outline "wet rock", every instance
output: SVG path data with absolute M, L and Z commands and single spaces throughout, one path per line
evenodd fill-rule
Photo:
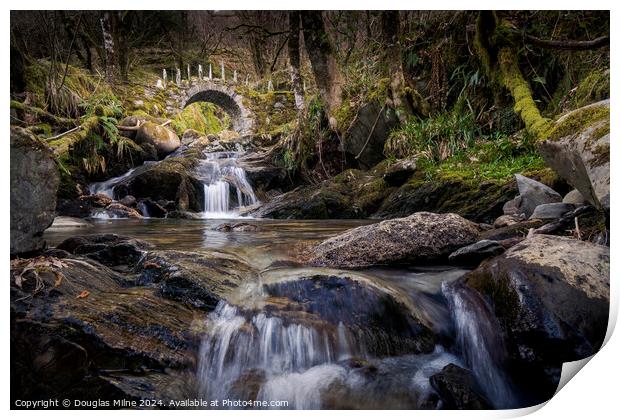
M 519 213 L 524 213 L 528 218 L 532 214 L 537 206 L 541 204 L 553 203 L 562 201 L 562 196 L 549 187 L 541 183 L 530 178 L 525 177 L 517 173 L 515 177 L 519 191 L 520 197 L 520 202 L 518 206 Z
M 531 389 L 533 383 L 542 398 L 549 398 L 555 390 L 563 362 L 581 359 L 594 354 L 601 346 L 606 332 L 609 313 L 609 248 L 591 243 L 563 237 L 543 235 L 534 235 L 508 250 L 502 255 L 485 262 L 477 269 L 466 275 L 463 280 L 464 286 L 476 291 L 489 302 L 502 328 L 513 378 Z
M 550 139 L 541 143 L 539 149 L 546 163 L 570 184 L 582 193 L 583 197 L 590 203 L 601 210 L 609 211 L 610 201 L 610 153 L 609 100 L 605 100 L 573 111 L 559 119 L 556 123 L 556 131 Z
M 95 260 L 105 265 L 115 267 L 124 265 L 131 267 L 138 263 L 144 257 L 144 251 L 152 247 L 149 243 L 128 237 L 114 234 L 97 234 L 81 236 L 71 237 L 65 240 L 57 246 L 57 249 L 63 250 L 75 255 L 81 255 Z
M 241 284 L 254 282 L 258 275 L 254 269 L 238 258 L 227 254 L 212 252 L 151 251 L 142 262 L 142 272 L 138 281 L 141 284 L 157 284 L 161 295 L 170 299 L 176 300 L 200 309 L 213 310 L 220 300 L 226 298 Z
M 55 217 L 56 197 L 59 184 L 59 175 L 52 151 L 28 130 L 12 126 L 10 134 L 10 249 L 11 255 L 33 251 L 41 249 L 44 245 L 42 237 L 43 231 L 51 225 Z
M 536 219 L 531 220 L 525 220 L 510 224 L 506 226 L 497 228 L 490 230 L 481 232 L 480 238 L 484 239 L 501 241 L 502 240 L 507 240 L 515 238 L 524 238 L 528 233 L 530 229 L 536 229 L 543 225 L 543 221 Z
M 113 203 L 109 205 L 105 208 L 105 212 L 110 216 L 116 218 L 142 218 L 142 216 L 137 210 L 127 207 L 122 204 L 117 202 L 113 202 Z
M 374 356 L 399 355 L 411 353 L 430 353 L 434 348 L 436 338 L 433 332 L 419 319 L 415 317 L 410 309 L 395 294 L 369 283 L 355 280 L 351 278 L 328 275 L 315 275 L 284 282 L 266 284 L 263 289 L 269 297 L 264 311 L 273 316 L 279 316 L 283 308 L 288 322 L 315 326 L 333 336 L 340 334 L 347 336 L 348 341 L 365 349 L 367 353 Z
M 115 187 L 115 193 L 122 189 L 124 193 L 132 195 L 138 199 L 144 199 L 149 198 L 156 202 L 160 200 L 174 201 L 178 210 L 185 210 L 202 211 L 204 200 L 204 186 L 193 174 L 198 161 L 193 157 L 170 157 L 146 168 Z
M 116 381 L 108 378 L 103 382 L 93 380 L 93 374 L 115 371 L 120 375 L 136 375 L 136 381 L 154 371 L 165 377 L 164 369 L 191 369 L 197 346 L 197 338 L 192 332 L 195 314 L 183 304 L 163 299 L 154 288 L 123 288 L 127 280 L 92 259 L 71 256 L 57 261 L 44 256 L 36 260 L 21 260 L 11 267 L 11 394 L 20 398 L 65 398 L 69 395 L 89 395 L 95 399 L 119 396 L 116 391 L 110 395 L 108 386 Z M 39 282 L 34 278 L 32 271 L 24 275 L 20 286 L 15 281 L 15 275 L 31 262 L 48 268 L 39 272 Z M 160 383 L 144 378 L 142 391 L 134 390 L 143 397 L 156 393 Z
M 394 186 L 400 186 L 405 182 L 414 174 L 417 167 L 415 160 L 411 159 L 405 159 L 396 162 L 388 167 L 383 177 L 383 178 L 389 185 Z
M 530 217 L 530 219 L 540 219 L 542 220 L 557 219 L 561 217 L 565 214 L 575 209 L 575 205 L 559 202 L 561 203 L 554 203 L 542 204 L 536 207 L 533 213 Z
M 147 217 L 151 217 L 162 218 L 166 217 L 167 213 L 166 209 L 165 209 L 157 203 L 150 199 L 143 199 L 138 204 L 138 209 L 141 210 L 143 216 Z
M 482 240 L 471 245 L 461 248 L 450 254 L 449 259 L 451 262 L 464 264 L 470 266 L 477 266 L 482 261 L 488 258 L 496 256 L 504 252 L 504 248 L 498 241 L 486 240 Z
M 498 217 L 493 224 L 493 228 L 501 228 L 514 225 L 519 223 L 526 219 L 524 214 L 516 215 L 518 214 L 505 214 L 505 215 Z
M 171 130 L 156 123 L 146 121 L 140 126 L 136 134 L 136 142 L 139 144 L 150 144 L 154 146 L 159 154 L 166 155 L 172 152 L 181 146 L 181 142 L 176 134 Z
M 127 207 L 135 207 L 137 203 L 137 201 L 135 197 L 131 195 L 127 195 L 120 200 L 119 199 L 119 203 Z
M 167 213 L 167 218 L 174 219 L 179 219 L 198 220 L 202 218 L 200 214 L 192 212 L 186 211 L 176 210 L 174 210 Z
M 216 226 L 215 230 L 226 232 L 254 232 L 262 230 L 259 226 L 253 224 L 245 223 L 226 223 Z
M 491 409 L 492 405 L 487 401 L 472 374 L 469 370 L 459 367 L 453 364 L 450 364 L 443 368 L 441 372 L 430 377 L 430 382 L 432 386 L 439 395 L 444 404 L 442 408 L 449 409 L 471 409 L 476 410 Z
M 309 260 L 312 264 L 338 267 L 355 268 L 396 263 L 426 262 L 444 259 L 454 251 L 478 240 L 479 232 L 477 225 L 455 214 L 439 214 L 420 212 L 405 218 L 388 220 L 375 224 L 356 228 L 322 242 L 312 250 Z
M 562 201 L 563 203 L 572 204 L 578 206 L 585 204 L 585 199 L 581 193 L 577 190 L 575 189 L 566 194 Z

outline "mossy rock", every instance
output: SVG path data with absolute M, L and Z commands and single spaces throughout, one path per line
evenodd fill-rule
M 147 121 L 140 126 L 136 134 L 136 141 L 139 145 L 144 143 L 153 145 L 159 153 L 165 155 L 170 153 L 177 149 L 181 144 L 179 137 L 171 130 L 165 127 L 155 123 Z

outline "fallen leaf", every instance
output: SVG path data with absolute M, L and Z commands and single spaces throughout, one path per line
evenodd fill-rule
M 153 262 L 148 262 L 144 264 L 144 269 L 152 269 L 150 268 L 158 269 L 162 267 L 158 264 Z
M 90 292 L 86 290 L 85 290 L 76 296 L 77 299 L 84 298 L 88 297 L 90 294 Z

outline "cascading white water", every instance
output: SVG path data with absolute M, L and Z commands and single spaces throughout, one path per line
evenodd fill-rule
M 113 199 L 115 198 L 113 189 L 117 185 L 121 183 L 127 179 L 135 172 L 137 168 L 132 168 L 124 174 L 120 176 L 116 177 L 110 179 L 105 181 L 92 183 L 88 187 L 90 194 L 103 194 Z
M 359 408 L 395 408 L 394 404 L 403 403 L 403 409 L 422 405 L 433 391 L 428 378 L 450 363 L 462 365 L 458 358 L 438 346 L 430 353 L 378 358 L 368 355 L 363 345 L 355 338 L 356 334 L 341 322 L 336 326 L 310 322 L 301 323 L 260 312 L 248 312 L 222 301 L 208 317 L 206 328 L 208 332 L 202 341 L 199 354 L 198 376 L 201 396 L 207 400 L 286 401 L 289 409 L 320 409 L 343 403 Z M 398 394 L 406 395 L 405 402 L 390 400 L 391 395 Z
M 197 172 L 198 178 L 202 180 L 204 184 L 204 217 L 209 218 L 233 218 L 238 217 L 239 209 L 247 206 L 254 205 L 259 202 L 246 176 L 245 170 L 237 162 L 238 152 L 218 152 L 216 153 L 208 153 L 199 166 Z M 231 189 L 235 191 L 231 197 Z
M 502 367 L 505 356 L 504 344 L 500 333 L 501 329 L 492 311 L 484 300 L 472 290 L 459 284 L 444 283 L 441 289 L 448 300 L 457 332 L 457 341 L 466 360 L 478 382 L 490 401 L 492 401 L 496 408 L 510 408 L 519 407 L 515 397 L 515 392 Z
M 221 399 L 230 398 L 234 395 L 237 384 L 244 372 L 262 372 L 271 379 L 290 373 L 306 371 L 314 366 L 334 363 L 343 357 L 351 357 L 339 349 L 352 349 L 352 344 L 347 341 L 345 332 L 334 337 L 327 332 L 309 326 L 293 323 L 287 324 L 281 318 L 268 316 L 260 313 L 247 318 L 234 307 L 223 301 L 208 318 L 209 335 L 203 340 L 200 351 L 199 377 L 206 379 L 202 381 L 201 390 L 204 396 L 210 399 Z

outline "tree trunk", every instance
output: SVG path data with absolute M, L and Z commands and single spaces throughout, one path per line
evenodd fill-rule
M 250 35 L 250 46 L 253 63 L 255 71 L 259 79 L 263 78 L 266 73 L 266 65 L 264 55 L 265 44 L 263 39 L 259 36 L 255 35 Z
M 381 30 L 382 40 L 385 47 L 383 57 L 383 69 L 385 77 L 390 79 L 390 85 L 388 95 L 391 103 L 389 105 L 397 110 L 397 114 L 402 123 L 406 119 L 407 115 L 416 114 L 424 116 L 428 115 L 430 106 L 415 89 L 406 86 L 402 64 L 401 49 L 399 40 L 400 30 L 400 17 L 398 11 L 383 11 L 381 14 Z
M 295 11 L 293 12 L 289 12 L 289 22 L 290 34 L 288 40 L 289 70 L 291 78 L 291 82 L 295 99 L 295 105 L 299 113 L 303 112 L 305 104 L 304 100 L 303 83 L 300 72 L 300 55 L 299 42 L 300 20 L 299 12 Z
M 100 22 L 102 31 L 104 54 L 104 61 L 105 77 L 108 82 L 112 82 L 115 80 L 116 70 L 116 57 L 114 41 L 111 23 L 110 12 L 106 10 L 101 17 Z
M 515 43 L 518 38 L 510 35 L 511 27 L 502 22 L 498 21 L 496 14 L 491 11 L 482 11 L 477 15 L 475 45 L 484 68 L 490 80 L 508 89 L 514 100 L 514 110 L 524 123 L 527 131 L 537 138 L 544 138 L 549 132 L 551 128 L 551 122 L 542 116 L 534 100 L 529 84 L 524 78 L 518 64 L 518 55 Z M 504 35 L 499 37 L 498 32 Z M 500 25 L 506 25 L 500 29 Z
M 302 11 L 301 16 L 303 27 L 304 42 L 311 64 L 316 84 L 319 90 L 321 98 L 326 105 L 330 126 L 334 130 L 338 129 L 335 114 L 341 105 L 342 101 L 342 91 L 343 79 L 336 61 L 334 49 L 330 41 L 329 35 L 326 31 L 323 19 L 320 11 Z

